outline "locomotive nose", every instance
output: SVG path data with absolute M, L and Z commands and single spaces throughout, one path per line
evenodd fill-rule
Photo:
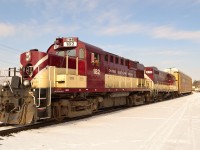
M 46 67 L 48 62 L 47 63 L 48 58 L 47 53 L 38 51 L 37 49 L 34 49 L 30 50 L 27 52 L 23 52 L 25 53 L 21 54 L 20 58 L 21 68 L 21 74 L 23 78 L 30 80 L 37 74 L 38 70 L 42 69 L 42 68 Z

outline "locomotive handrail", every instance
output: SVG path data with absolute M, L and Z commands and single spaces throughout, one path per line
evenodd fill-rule
M 68 61 L 69 57 L 67 53 L 66 58 L 66 73 L 68 76 L 68 70 L 69 72 L 68 65 Z
M 78 57 L 76 57 L 76 75 L 78 75 Z
M 46 106 L 51 106 L 51 80 L 50 82 L 49 95 L 49 104 Z
M 37 108 L 36 101 L 35 97 L 32 92 L 29 92 L 29 93 L 33 98 L 34 102 L 34 106 L 35 104 Z
M 13 91 L 9 81 L 7 81 L 7 82 L 12 93 L 13 93 Z
M 41 92 L 40 83 L 40 76 L 39 78 L 39 94 L 38 101 L 38 105 L 36 105 L 37 108 L 40 107 L 41 101 L 40 102 L 41 97 L 40 96 Z M 38 68 L 38 73 L 39 71 L 39 66 Z
M 49 72 L 49 85 L 50 83 L 49 88 L 49 93 L 48 91 L 49 97 L 49 104 L 46 106 L 50 106 L 51 104 L 51 79 L 50 66 L 48 70 Z M 54 69 L 55 69 L 55 68 L 54 67 Z

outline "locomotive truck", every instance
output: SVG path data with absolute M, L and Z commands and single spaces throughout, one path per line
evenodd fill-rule
M 144 67 L 144 65 L 138 62 L 107 52 L 100 48 L 79 40 L 77 37 L 69 37 L 65 38 L 57 38 L 53 44 L 48 48 L 47 52 L 42 52 L 36 49 L 30 50 L 21 54 L 20 59 L 20 76 L 13 76 L 11 82 L 5 81 L 1 87 L 0 100 L 0 122 L 8 124 L 28 124 L 35 123 L 39 121 L 44 121 L 48 119 L 54 119 L 60 121 L 66 118 L 79 117 L 77 116 L 89 115 L 102 109 L 119 106 L 131 106 L 140 105 L 173 97 L 180 95 L 178 81 L 175 76 L 170 72 L 164 72 L 160 71 L 155 67 Z M 192 82 L 190 76 L 182 76 L 188 78 L 188 82 Z M 188 89 L 186 93 L 191 93 L 190 86 L 188 84 Z

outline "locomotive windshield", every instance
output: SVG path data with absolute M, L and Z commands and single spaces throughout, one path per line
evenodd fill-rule
M 75 58 L 76 54 L 76 49 L 74 49 L 66 51 L 66 54 L 69 56 L 74 56 Z
M 76 56 L 76 49 L 70 49 L 72 50 L 59 51 L 58 51 L 55 53 L 59 56 L 66 56 L 66 55 L 74 57 Z

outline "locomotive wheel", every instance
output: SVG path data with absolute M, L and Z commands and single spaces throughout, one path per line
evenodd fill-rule
M 176 97 L 174 93 L 171 93 L 171 99 L 177 98 Z
M 95 100 L 92 105 L 93 112 L 97 112 L 99 108 L 99 102 L 96 100 Z
M 130 96 L 128 97 L 127 98 L 126 103 L 128 107 L 131 107 L 133 104 L 132 98 Z
M 53 106 L 52 110 L 52 114 L 55 120 L 57 121 L 61 121 L 65 118 L 61 115 L 61 106 L 59 105 L 55 106 Z
M 147 94 L 145 96 L 145 103 L 150 103 L 151 99 L 150 101 L 150 96 L 151 95 Z
M 146 98 L 143 94 L 141 97 L 141 103 L 144 104 L 146 103 Z

